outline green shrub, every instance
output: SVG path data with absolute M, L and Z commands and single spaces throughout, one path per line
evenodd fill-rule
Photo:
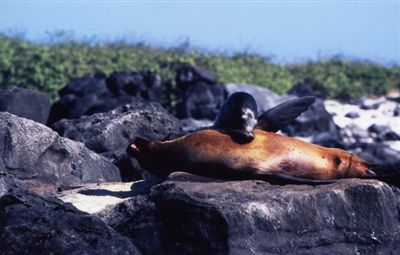
M 259 55 L 242 53 L 233 55 L 204 52 L 184 46 L 175 48 L 159 48 L 140 43 L 133 43 L 118 42 L 98 44 L 83 41 L 65 40 L 56 40 L 52 43 L 33 43 L 17 37 L 0 35 L 0 84 L 1 88 L 16 86 L 47 92 L 53 100 L 57 98 L 57 91 L 73 78 L 97 72 L 103 72 L 107 74 L 119 70 L 134 71 L 150 70 L 159 73 L 164 80 L 173 79 L 175 74 L 174 68 L 177 63 L 186 63 L 199 66 L 214 73 L 221 83 L 241 83 L 254 84 L 269 88 L 278 93 L 285 93 L 294 83 L 305 80 L 311 84 L 313 88 L 332 98 L 339 97 L 356 97 L 369 94 L 382 94 L 395 87 L 399 87 L 400 67 L 396 66 L 391 68 L 372 63 L 368 63 L 344 60 L 340 58 L 335 58 L 322 62 L 310 62 L 303 64 L 284 66 L 276 64 Z
M 305 80 L 316 90 L 321 92 L 329 98 L 354 98 L 366 95 L 381 95 L 386 93 L 393 88 L 400 88 L 400 82 L 399 67 L 387 67 L 374 63 L 369 62 L 351 61 L 345 60 L 341 58 L 335 57 L 326 61 L 320 62 L 310 62 L 302 64 L 288 66 L 288 69 L 297 80 Z

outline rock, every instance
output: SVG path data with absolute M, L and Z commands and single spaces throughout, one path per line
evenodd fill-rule
M 107 79 L 107 86 L 112 93 L 117 94 L 124 92 L 130 95 L 141 98 L 148 101 L 159 101 L 160 95 L 161 77 L 157 74 L 148 71 L 140 72 L 130 72 L 122 71 L 120 72 L 113 72 Z
M 205 119 L 214 120 L 216 117 L 226 98 L 225 94 L 224 87 L 219 85 L 213 84 L 212 85 L 202 82 L 199 82 L 188 85 L 186 89 L 182 90 L 180 98 L 181 98 L 176 107 L 176 116 L 181 119 L 186 118 Z
M 240 84 L 226 84 L 225 86 L 228 96 L 236 92 L 245 92 L 251 94 L 255 98 L 258 108 L 260 114 L 281 103 L 289 99 L 291 99 L 294 97 L 286 96 L 280 96 L 277 94 L 266 88 L 260 87 L 260 86 Z
M 368 131 L 376 134 L 379 141 L 393 141 L 400 140 L 400 134 L 399 134 L 392 130 L 390 126 L 385 125 L 381 125 L 373 124 L 368 129 Z
M 338 129 L 335 124 L 331 115 L 327 111 L 324 106 L 324 102 L 321 98 L 317 98 L 313 105 L 310 106 L 308 110 L 301 114 L 298 118 L 285 128 L 282 131 L 286 133 L 291 136 L 301 136 L 303 137 L 315 135 L 325 132 L 333 133 L 337 133 Z
M 367 130 L 363 129 L 358 126 L 354 124 L 351 124 L 340 130 L 340 137 L 344 144 L 346 149 L 353 149 L 356 147 L 362 147 L 363 145 L 364 144 L 369 143 L 373 143 L 374 139 L 370 136 L 370 134 Z
M 140 254 L 136 247 L 127 239 L 108 226 L 97 217 L 89 215 L 78 210 L 69 203 L 64 203 L 59 199 L 47 197 L 28 191 L 17 188 L 14 188 L 0 197 L 0 249 L 3 255 L 12 254 L 102 254 L 106 255 L 111 254 Z
M 316 93 L 307 82 L 302 81 L 302 82 L 297 83 L 294 85 L 292 87 L 288 92 L 288 94 L 293 95 L 300 97 L 309 96 L 320 96 L 316 94 Z
M 214 75 L 207 71 L 199 67 L 194 66 L 187 64 L 182 64 L 181 66 L 177 68 L 175 80 L 178 87 L 183 88 L 184 88 L 194 83 L 201 83 L 212 84 L 217 84 L 217 81 Z
M 53 125 L 53 129 L 63 136 L 76 141 L 82 142 L 90 149 L 105 156 L 106 157 L 113 160 L 115 164 L 120 165 L 121 174 L 124 181 L 128 181 L 137 180 L 140 170 L 130 164 L 131 159 L 127 157 L 125 151 L 128 145 L 134 141 L 137 136 L 152 140 L 162 140 L 174 138 L 181 135 L 180 124 L 179 120 L 165 110 L 157 103 L 138 103 L 136 104 L 123 106 L 109 112 L 95 114 L 91 116 L 84 116 L 79 119 L 71 120 L 61 120 Z
M 88 75 L 71 80 L 68 84 L 59 91 L 60 100 L 53 104 L 50 114 L 48 125 L 51 125 L 57 121 L 64 118 L 69 119 L 76 119 L 83 115 L 90 115 L 95 113 L 106 112 L 123 105 L 146 101 L 160 101 L 160 93 L 161 79 L 159 75 L 148 71 L 142 72 L 122 72 L 113 72 L 108 78 L 106 75 L 99 73 L 92 76 Z
M 19 184 L 23 186 L 34 190 L 41 193 L 53 193 L 59 188 L 71 188 L 85 183 L 121 181 L 121 178 L 118 169 L 107 159 L 91 151 L 82 144 L 65 138 L 59 137 L 56 132 L 45 126 L 36 122 L 7 113 L 0 113 L 0 156 L 0 167 L 4 169 L 5 174 L 14 176 Z
M 348 112 L 345 116 L 345 117 L 353 119 L 359 118 L 361 116 L 357 113 L 359 112 L 352 111 Z
M 327 131 L 329 132 L 323 132 L 312 136 L 311 139 L 311 143 L 330 148 L 334 148 L 347 149 L 348 145 L 344 142 L 342 136 L 340 136 L 340 133 L 336 132 L 331 132 Z
M 33 120 L 40 123 L 45 124 L 48 118 L 50 109 L 50 101 L 49 97 L 45 94 L 37 91 L 33 91 L 26 89 L 18 88 L 10 90 L 0 90 L 0 112 L 8 112 L 21 117 Z
M 385 144 L 381 143 L 366 143 L 361 146 L 360 145 L 360 149 L 353 152 L 362 158 L 369 163 L 387 165 L 400 165 L 400 154 L 398 150 L 394 150 L 389 146 Z
M 397 105 L 393 112 L 393 116 L 395 117 L 399 117 L 400 115 L 400 104 L 398 105 Z
M 399 196 L 387 185 L 379 181 L 354 179 L 341 180 L 334 184 L 311 187 L 303 185 L 276 186 L 260 181 L 221 182 L 216 180 L 202 180 L 188 175 L 178 176 L 154 187 L 148 195 L 134 197 L 123 202 L 110 209 L 105 210 L 98 215 L 121 234 L 130 238 L 142 253 L 147 254 L 299 254 L 351 254 L 357 252 L 361 254 L 396 254 L 400 252 L 400 218 L 399 211 L 400 201 Z
M 100 212 L 108 207 L 113 206 L 130 198 L 136 195 L 135 191 L 131 190 L 132 186 L 137 183 L 141 183 L 144 181 L 138 181 L 136 182 L 110 183 L 92 184 L 86 184 L 81 187 L 76 189 L 63 191 L 56 194 L 56 197 L 60 199 L 64 202 L 73 204 L 76 208 L 80 210 L 88 213 L 93 214 Z
M 182 132 L 188 133 L 196 131 L 200 129 L 207 128 L 213 126 L 214 122 L 210 120 L 207 119 L 199 120 L 192 118 L 186 118 L 181 120 L 180 121 L 182 130 L 184 131 Z
M 363 100 L 359 106 L 361 109 L 365 110 L 369 110 L 373 109 L 375 110 L 379 108 L 381 104 L 385 102 L 385 100 L 384 98 L 374 99 L 367 98 Z

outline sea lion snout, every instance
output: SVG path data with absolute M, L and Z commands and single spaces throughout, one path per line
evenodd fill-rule
M 126 150 L 127 154 L 133 157 L 136 157 L 147 148 L 150 143 L 150 141 L 148 141 L 142 138 L 138 137 L 137 137 L 133 143 L 128 146 Z

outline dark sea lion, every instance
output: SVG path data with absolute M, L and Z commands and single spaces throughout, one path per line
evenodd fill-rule
M 363 177 L 372 177 L 373 173 L 368 164 L 356 156 L 340 149 L 327 148 L 308 143 L 297 139 L 261 130 L 255 129 L 255 137 L 251 142 L 243 144 L 237 143 L 226 133 L 210 129 L 196 132 L 174 140 L 164 142 L 148 141 L 138 137 L 134 143 L 129 146 L 127 150 L 130 155 L 138 159 L 141 165 L 157 176 L 165 177 L 176 171 L 186 172 L 202 176 L 226 179 L 260 179 L 278 183 L 293 183 L 316 184 L 329 183 L 340 178 Z
M 219 130 L 227 132 L 237 143 L 246 143 L 251 141 L 255 138 L 253 132 L 256 127 L 262 130 L 272 132 L 276 132 L 287 125 L 294 120 L 303 112 L 307 110 L 309 106 L 315 102 L 315 98 L 310 96 L 292 99 L 270 109 L 259 116 L 256 102 L 253 96 L 245 92 L 238 92 L 231 95 L 224 103 L 215 120 L 213 128 Z

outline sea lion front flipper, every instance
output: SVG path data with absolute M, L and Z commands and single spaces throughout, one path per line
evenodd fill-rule
M 270 184 L 283 185 L 290 184 L 294 184 L 313 185 L 311 186 L 329 184 L 333 183 L 337 181 L 337 179 L 327 180 L 317 180 L 298 177 L 296 177 L 280 174 L 268 174 L 270 175 L 263 176 L 259 179 L 272 183 Z
M 311 105 L 315 102 L 315 98 L 311 96 L 302 97 L 293 99 L 278 105 L 270 109 L 258 117 L 258 122 L 256 128 L 271 132 L 276 132 L 287 125 L 298 117 L 302 113 L 308 109 L 310 105 Z

